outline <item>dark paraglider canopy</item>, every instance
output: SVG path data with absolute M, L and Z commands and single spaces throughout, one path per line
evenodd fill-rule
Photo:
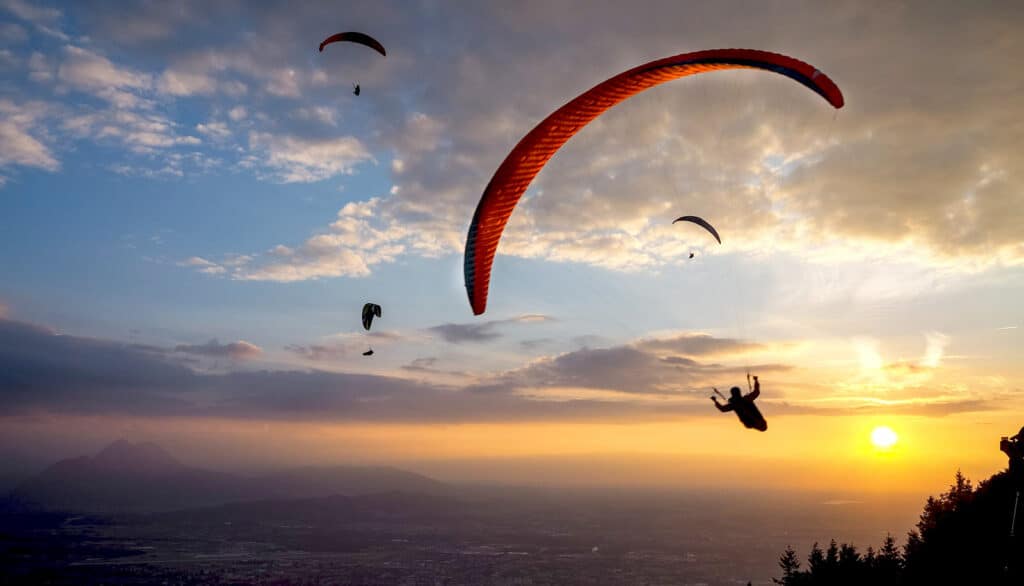
M 364 356 L 372 356 L 374 353 L 373 349 L 371 348 L 361 354 Z
M 682 216 L 673 221 L 673 224 L 682 221 L 694 223 L 704 228 L 721 244 L 721 239 L 716 229 L 709 223 L 702 218 L 695 216 Z
M 354 84 L 354 88 L 353 93 L 354 95 L 359 96 L 361 91 L 360 86 L 359 84 Z
M 330 36 L 323 41 L 319 46 L 319 51 L 322 53 L 326 45 L 337 42 L 350 42 L 360 44 L 371 48 L 379 52 L 382 56 L 386 56 L 386 51 L 382 44 L 372 37 L 364 33 L 358 32 L 342 32 Z
M 363 306 L 362 313 L 362 323 L 365 330 L 370 330 L 374 317 L 381 317 L 381 306 L 373 303 L 367 303 Z

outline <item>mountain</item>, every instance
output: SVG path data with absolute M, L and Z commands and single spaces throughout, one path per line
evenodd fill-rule
M 111 444 L 95 455 L 62 460 L 19 485 L 10 495 L 15 501 L 53 510 L 97 512 L 149 512 L 174 510 L 256 500 L 322 497 L 332 495 L 357 495 L 396 491 L 438 495 L 446 490 L 445 485 L 427 477 L 399 469 L 384 467 L 308 467 L 284 470 L 256 477 L 248 477 L 187 466 L 153 443 L 134 444 L 121 440 Z

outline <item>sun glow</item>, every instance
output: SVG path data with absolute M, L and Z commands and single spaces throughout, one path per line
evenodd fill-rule
M 871 433 L 871 441 L 874 446 L 881 449 L 889 449 L 897 443 L 898 439 L 898 435 L 891 428 L 884 426 L 880 426 L 873 429 Z

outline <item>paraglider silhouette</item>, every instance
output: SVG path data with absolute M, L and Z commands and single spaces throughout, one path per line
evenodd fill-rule
M 359 96 L 361 91 L 360 86 L 359 84 L 354 84 L 354 88 L 353 93 L 354 95 Z
M 362 323 L 365 330 L 370 331 L 374 317 L 381 317 L 381 306 L 373 303 L 367 303 L 363 305 L 362 314 Z
M 327 37 L 319 46 L 319 52 L 323 52 L 325 46 L 332 43 L 345 41 L 360 44 L 371 48 L 379 52 L 382 56 L 386 56 L 386 50 L 380 42 L 367 34 L 359 32 L 342 32 Z
M 334 34 L 328 37 L 319 44 L 319 52 L 323 52 L 325 47 L 330 44 L 338 42 L 349 42 L 363 45 L 372 49 L 386 57 L 386 51 L 383 45 L 379 41 L 364 33 L 352 31 Z M 359 96 L 361 91 L 359 84 L 354 84 L 354 95 Z
M 362 310 L 362 324 L 365 330 L 370 331 L 374 317 L 380 317 L 382 312 L 380 305 L 372 303 L 365 303 Z M 364 352 L 362 356 L 370 356 L 374 354 L 372 346 L 368 351 Z
M 746 428 L 759 430 L 763 432 L 767 430 L 767 422 L 754 403 L 760 393 L 760 387 L 758 377 L 753 375 L 754 386 L 752 391 L 746 395 L 742 395 L 739 387 L 732 387 L 727 401 L 724 405 L 718 402 L 718 398 L 712 395 L 711 399 L 720 412 L 734 411 Z M 726 397 L 719 392 L 716 387 L 713 391 L 725 399 Z
M 721 245 L 721 239 L 716 229 L 709 223 L 702 218 L 695 216 L 683 216 L 673 221 L 673 224 L 682 221 L 694 223 L 706 229 L 716 240 Z

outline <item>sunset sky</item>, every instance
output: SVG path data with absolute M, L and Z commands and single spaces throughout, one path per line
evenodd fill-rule
M 118 438 L 156 441 L 187 463 L 240 469 L 318 463 L 393 463 L 450 480 L 789 488 L 926 494 L 943 488 L 957 468 L 978 479 L 1005 466 L 997 441 L 1024 425 L 1024 67 L 1024 4 L 1017 2 L 439 2 L 268 2 L 214 1 L 106 3 L 0 0 L 0 468 L 13 479 L 61 457 L 89 453 Z M 839 112 L 790 79 L 759 71 L 714 72 L 665 84 L 619 105 L 575 137 L 541 172 L 514 214 L 497 253 L 487 313 L 474 318 L 462 283 L 462 251 L 473 210 L 491 175 L 514 144 L 547 114 L 591 86 L 634 65 L 682 52 L 728 47 L 771 50 L 810 62 L 837 82 L 847 101 Z M 710 404 L 711 387 L 744 386 L 747 370 L 761 376 L 767 433 L 752 432 Z M 356 44 L 316 47 L 325 36 L 347 29 L 371 33 L 388 48 L 387 58 Z M 696 226 L 670 222 L 688 213 L 708 219 L 722 235 L 721 247 Z M 900 440 L 888 451 L 871 446 L 870 433 L 879 424 L 893 428 Z M 369 300 L 384 308 L 370 335 L 360 325 L 360 307 Z

